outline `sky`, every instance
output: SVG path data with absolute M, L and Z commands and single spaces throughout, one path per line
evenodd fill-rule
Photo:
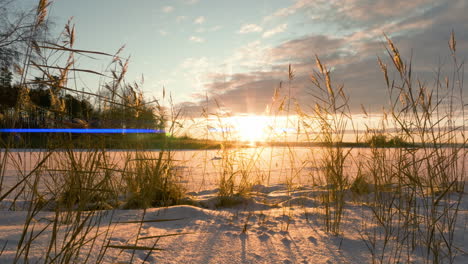
M 150 96 L 160 97 L 163 89 L 171 93 L 176 104 L 185 107 L 187 113 L 195 113 L 203 106 L 217 105 L 233 114 L 263 114 L 280 82 L 288 83 L 288 67 L 291 63 L 295 78 L 287 89 L 291 88 L 291 96 L 298 99 L 306 108 L 313 105 L 313 98 L 310 94 L 313 88 L 309 75 L 316 69 L 315 62 L 316 55 L 329 67 L 335 85 L 343 84 L 349 96 L 352 112 L 359 112 L 362 104 L 370 112 L 379 112 L 388 100 L 384 79 L 377 62 L 378 55 L 386 59 L 383 32 L 393 39 L 406 60 L 412 57 L 414 74 L 428 84 L 432 84 L 439 65 L 450 68 L 450 53 L 447 45 L 452 29 L 456 35 L 460 61 L 467 57 L 468 23 L 468 0 L 255 0 L 140 0 L 136 1 L 120 0 L 55 0 L 48 15 L 55 25 L 53 30 L 59 33 L 70 16 L 76 25 L 76 48 L 113 53 L 125 44 L 124 56 L 130 56 L 130 67 L 127 77 L 130 81 L 144 78 L 143 91 Z M 82 67 L 102 70 L 108 61 L 91 62 L 79 61 Z M 83 75 L 81 84 L 92 91 L 96 85 L 91 78 Z M 21 0 L 31 7 L 39 1 Z

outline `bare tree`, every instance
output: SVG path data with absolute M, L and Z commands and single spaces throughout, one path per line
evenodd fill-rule
M 32 41 L 44 39 L 47 34 L 49 22 L 45 21 L 39 24 L 37 22 L 37 9 L 35 6 L 30 10 L 23 10 L 16 5 L 14 0 L 0 0 L 0 67 L 5 68 L 5 67 L 9 68 L 25 54 Z

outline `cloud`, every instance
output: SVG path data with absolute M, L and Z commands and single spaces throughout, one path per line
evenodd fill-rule
M 345 30 L 351 30 L 355 28 L 367 29 L 369 27 L 379 27 L 387 24 L 411 17 L 417 17 L 426 14 L 430 14 L 431 11 L 442 5 L 459 1 L 467 1 L 465 0 L 441 0 L 437 1 L 425 0 L 412 0 L 414 1 L 398 0 L 391 1 L 385 0 L 349 0 L 345 1 L 339 0 L 294 0 L 293 4 L 287 7 L 278 9 L 271 15 L 264 17 L 264 21 L 270 21 L 276 19 L 285 19 L 295 15 L 301 15 L 303 22 L 318 24 L 328 27 L 338 27 Z
M 309 7 L 315 6 L 317 7 L 326 5 L 329 0 L 296 0 L 294 4 L 288 7 L 279 9 L 271 15 L 268 16 L 263 19 L 267 21 L 280 17 L 286 17 L 294 14 L 300 10 L 301 10 L 305 9 Z M 331 0 L 329 1 L 333 1 L 335 0 Z
M 261 67 L 265 67 L 265 65 L 269 65 L 272 63 L 272 59 L 270 55 L 270 46 L 267 44 L 259 40 L 257 40 L 240 47 L 233 52 L 231 56 L 224 60 L 224 65 L 229 67 L 233 69 L 233 71 L 239 70 L 248 71 L 257 71 Z
M 174 11 L 174 7 L 172 6 L 164 6 L 162 9 L 163 12 L 166 13 L 170 13 Z
M 184 60 L 180 65 L 182 69 L 187 70 L 187 69 L 196 70 L 197 70 L 199 73 L 201 69 L 205 70 L 212 64 L 207 57 L 194 58 L 192 57 Z
M 263 28 L 258 25 L 254 24 L 244 24 L 242 26 L 238 32 L 240 34 L 245 34 L 250 33 L 259 32 L 263 31 Z
M 287 24 L 282 24 L 270 30 L 264 32 L 262 36 L 264 38 L 268 38 L 280 33 L 284 32 L 287 28 Z
M 311 35 L 303 37 L 284 42 L 270 50 L 270 56 L 276 61 L 282 63 L 288 63 L 292 62 L 299 63 L 309 60 L 317 54 L 327 58 L 341 54 L 346 52 L 346 45 L 348 44 L 344 38 L 335 38 L 324 35 Z
M 205 104 L 214 108 L 219 104 L 235 113 L 263 113 L 267 105 L 271 103 L 272 96 L 281 81 L 288 83 L 288 68 L 291 63 L 295 76 L 290 88 L 293 96 L 308 111 L 316 101 L 310 94 L 315 91 L 310 79 L 310 74 L 317 69 L 314 58 L 317 54 L 330 71 L 333 85 L 343 85 L 350 98 L 350 108 L 355 113 L 361 113 L 361 103 L 371 113 L 378 113 L 388 102 L 388 96 L 383 75 L 377 62 L 378 55 L 391 67 L 392 62 L 385 52 L 383 32 L 387 33 L 398 47 L 405 61 L 413 60 L 412 67 L 414 81 L 420 80 L 431 88 L 434 83 L 438 67 L 442 65 L 449 66 L 451 58 L 447 43 L 452 27 L 456 33 L 458 58 L 463 59 L 468 58 L 468 35 L 464 33 L 468 27 L 468 17 L 464 14 L 468 7 L 468 0 L 442 0 L 437 2 L 417 0 L 413 3 L 401 0 L 391 2 L 380 0 L 372 1 L 352 0 L 344 2 L 333 0 L 323 6 L 312 8 L 313 4 L 326 1 L 305 1 L 298 0 L 290 7 L 276 13 L 278 16 L 310 11 L 326 10 L 324 20 L 331 28 L 344 30 L 335 35 L 335 31 L 318 33 L 314 32 L 281 43 L 271 47 L 260 41 L 251 42 L 235 51 L 232 56 L 225 61 L 223 65 L 233 65 L 233 70 L 226 72 L 212 72 L 210 67 L 204 75 L 203 91 L 193 95 L 193 100 L 201 100 L 200 104 L 189 104 L 192 110 Z M 280 94 L 287 94 L 289 86 L 284 84 Z M 391 71 L 389 75 L 392 79 L 399 77 Z M 208 94 L 211 99 L 206 102 L 204 95 Z M 463 72 L 461 78 L 468 78 L 468 74 Z M 442 71 L 443 78 L 449 71 Z M 370 6 L 379 10 L 369 10 Z M 343 3 L 340 8 L 337 3 Z
M 212 60 L 206 57 L 191 57 L 186 59 L 180 64 L 179 69 L 182 75 L 191 81 L 196 87 L 201 89 L 204 84 L 210 82 L 211 78 L 207 77 L 206 72 L 213 72 L 216 70 L 216 66 Z
M 203 24 L 206 20 L 207 19 L 203 16 L 201 16 L 197 17 L 194 21 L 194 24 Z
M 357 21 L 374 21 L 379 20 L 384 21 L 390 18 L 401 18 L 412 14 L 416 14 L 429 8 L 432 8 L 438 4 L 437 2 L 425 0 L 417 0 L 407 1 L 399 0 L 391 2 L 384 0 L 375 0 L 371 1 L 363 0 L 349 0 L 345 3 L 335 0 L 331 2 L 330 7 L 348 18 Z M 447 0 L 440 0 L 439 4 Z
M 200 37 L 195 36 L 191 36 L 189 39 L 190 41 L 198 43 L 202 43 L 205 42 L 205 39 Z
M 187 80 L 189 80 L 192 85 L 191 89 L 194 89 L 199 92 L 202 91 L 205 84 L 211 80 L 206 78 L 205 74 L 208 72 L 213 71 L 214 67 L 214 63 L 206 57 L 192 57 L 186 59 L 179 65 L 178 70 Z

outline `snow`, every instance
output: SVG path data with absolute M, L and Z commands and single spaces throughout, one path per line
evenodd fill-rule
M 304 186 L 295 189 L 283 184 L 268 186 L 256 185 L 251 194 L 245 197 L 239 197 L 231 207 L 217 207 L 216 189 L 190 193 L 196 206 L 184 205 L 143 210 L 123 210 L 95 211 L 91 219 L 98 222 L 85 233 L 90 237 L 96 233 L 100 233 L 92 250 L 90 243 L 83 247 L 78 258 L 72 260 L 79 263 L 83 262 L 94 263 L 99 259 L 101 249 L 108 245 L 103 259 L 103 263 L 151 263 L 372 263 L 372 254 L 365 240 L 364 227 L 371 231 L 375 222 L 369 221 L 370 209 L 362 204 L 352 202 L 351 194 L 347 197 L 340 234 L 325 233 L 323 208 L 317 197 L 323 191 L 324 187 Z M 18 251 L 17 245 L 20 240 L 28 212 L 24 210 L 10 211 L 4 205 L 0 217 L 0 246 L 6 245 L 0 257 L 0 263 L 12 263 Z M 45 229 L 32 244 L 28 257 L 28 262 L 43 262 L 53 233 L 53 227 L 50 223 L 55 216 L 55 212 L 41 211 L 34 218 L 32 222 L 36 235 L 39 230 Z M 454 245 L 457 250 L 454 263 L 468 263 L 468 247 L 466 232 L 468 201 L 463 194 L 454 235 Z M 410 255 L 409 261 L 413 263 L 424 263 L 423 248 L 416 248 Z M 163 250 L 142 250 L 122 249 L 118 247 L 134 246 L 137 235 L 139 237 L 138 246 L 153 247 Z M 64 220 L 59 227 L 58 243 L 70 238 L 62 237 L 69 224 Z M 404 255 L 399 263 L 406 263 L 408 259 Z M 377 241 L 382 242 L 383 238 L 378 236 Z M 159 238 L 147 237 L 169 235 Z M 91 248 L 91 254 L 86 253 Z M 389 246 L 389 253 L 393 248 Z
M 326 212 L 321 197 L 329 191 L 329 186 L 317 186 L 310 175 L 322 171 L 320 167 L 304 162 L 310 159 L 305 149 L 298 149 L 297 159 L 291 164 L 282 164 L 282 150 L 276 152 L 271 162 L 268 150 L 252 174 L 258 178 L 251 181 L 251 191 L 241 196 L 218 197 L 218 169 L 220 161 L 212 158 L 219 155 L 216 151 L 194 152 L 176 152 L 175 159 L 184 161 L 176 168 L 186 175 L 181 181 L 188 192 L 187 204 L 162 208 L 150 208 L 146 210 L 107 210 L 87 212 L 75 212 L 67 217 L 66 212 L 54 212 L 54 204 L 47 205 L 28 222 L 31 204 L 27 196 L 14 191 L 0 202 L 0 263 L 26 262 L 81 263 L 304 263 L 387 263 L 433 263 L 427 259 L 427 240 L 430 221 L 421 221 L 419 229 L 415 228 L 416 242 L 410 237 L 406 238 L 395 229 L 401 219 L 393 219 L 393 224 L 387 225 L 385 229 L 376 222 L 372 208 L 373 188 L 367 188 L 370 193 L 357 194 L 348 189 L 344 191 L 345 204 L 339 233 L 326 232 Z M 468 200 L 466 195 L 468 188 L 467 183 L 459 203 L 457 193 L 450 194 L 450 198 L 437 201 L 439 210 L 459 207 L 453 234 L 446 234 L 455 257 L 452 263 L 468 263 Z M 18 152 L 11 154 L 19 161 L 3 168 L 3 190 L 7 190 L 28 174 L 44 152 Z M 411 214 L 417 221 L 424 212 L 424 206 L 434 202 L 431 197 L 416 196 L 413 201 L 418 210 Z M 125 156 L 125 152 L 111 150 L 109 160 L 119 168 L 119 156 Z M 47 192 L 47 183 L 56 175 L 51 174 L 39 182 L 39 192 Z M 384 202 L 396 196 L 391 191 L 378 193 Z M 398 247 L 397 238 L 412 246 L 409 252 Z M 60 153 L 56 153 L 48 167 L 55 168 L 55 161 L 60 159 Z M 447 227 L 453 223 L 443 220 L 434 229 Z M 294 177 L 285 177 L 292 167 L 299 173 Z M 443 252 L 439 252 L 442 258 L 439 263 L 450 263 Z M 358 168 L 350 166 L 345 168 L 349 174 Z M 64 245 L 71 245 L 68 251 L 62 252 Z M 354 156 L 359 156 L 361 150 L 357 149 Z M 84 226 L 78 225 L 89 217 Z M 48 255 L 57 258 L 45 260 Z M 246 155 L 254 156 L 246 149 Z M 387 216 L 397 215 L 389 211 Z

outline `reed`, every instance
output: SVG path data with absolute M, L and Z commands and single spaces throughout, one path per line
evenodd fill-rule
M 10 208 L 26 210 L 22 234 L 16 246 L 17 250 L 12 262 L 77 263 L 90 262 L 101 263 L 109 260 L 108 249 L 116 247 L 109 244 L 113 228 L 112 221 L 113 209 L 124 208 L 144 208 L 152 206 L 166 206 L 178 203 L 183 195 L 183 188 L 177 184 L 173 170 L 172 152 L 165 148 L 155 155 L 142 152 L 139 145 L 129 146 L 134 150 L 132 154 L 117 161 L 112 159 L 107 150 L 106 137 L 83 135 L 58 134 L 48 137 L 46 150 L 40 154 L 10 151 L 13 146 L 18 146 L 18 137 L 13 135 L 1 138 L 2 148 L 0 166 L 0 202 L 9 202 Z M 62 34 L 55 42 L 41 36 L 48 19 L 49 1 L 40 0 L 29 26 L 30 31 L 20 44 L 25 46 L 23 65 L 16 65 L 19 81 L 16 89 L 18 96 L 13 109 L 6 118 L 12 121 L 9 126 L 25 125 L 24 111 L 36 114 L 53 126 L 60 126 L 60 122 L 67 118 L 67 112 L 64 94 L 73 94 L 93 100 L 105 122 L 112 128 L 112 120 L 125 120 L 130 127 L 146 126 L 141 121 L 149 119 L 163 129 L 167 117 L 177 119 L 177 113 L 170 111 L 170 117 L 166 116 L 167 108 L 159 105 L 159 101 L 146 102 L 138 83 L 129 84 L 124 80 L 129 61 L 120 57 L 121 49 L 114 55 L 102 52 L 75 49 L 75 28 L 71 21 L 66 25 Z M 99 92 L 91 92 L 71 88 L 77 72 L 100 76 L 105 80 Z M 112 59 L 104 73 L 88 69 L 76 68 L 75 63 L 79 56 L 98 56 Z M 34 86 L 47 87 L 46 96 L 50 105 L 46 108 L 36 103 L 30 92 Z M 5 170 L 13 168 L 18 172 L 18 182 L 12 185 L 5 183 Z M 31 258 L 31 252 L 39 246 L 46 250 L 40 259 Z M 44 224 L 37 220 L 43 211 L 54 212 Z M 153 247 L 136 248 L 132 250 L 147 250 L 148 257 L 156 248 L 154 243 Z M 20 139 L 27 144 L 31 137 L 25 136 Z M 37 245 L 46 241 L 47 245 Z M 173 132 L 174 126 L 168 129 Z
M 456 81 L 461 79 L 463 65 L 456 58 L 455 38 L 452 32 L 449 48 L 453 59 L 453 73 L 441 83 L 443 69 L 439 69 L 434 87 L 426 85 L 424 81 L 413 78 L 411 61 L 406 62 L 391 39 L 386 36 L 388 57 L 392 66 L 388 66 L 379 58 L 379 63 L 384 75 L 391 104 L 382 123 L 382 131 L 386 131 L 384 125 L 388 124 L 394 128 L 393 134 L 385 132 L 387 136 L 399 135 L 413 146 L 394 149 L 371 146 L 371 153 L 366 168 L 366 174 L 376 190 L 369 205 L 373 218 L 372 223 L 382 228 L 365 239 L 372 253 L 374 263 L 410 262 L 415 254 L 423 256 L 426 263 L 454 263 L 456 252 L 453 242 L 455 224 L 464 190 L 466 149 L 466 140 L 463 122 L 464 108 L 463 101 L 454 100 L 453 94 L 463 94 L 463 83 Z M 390 70 L 398 75 L 396 80 L 390 80 Z M 367 229 L 366 234 L 372 234 Z M 447 204 L 452 201 L 452 205 Z

